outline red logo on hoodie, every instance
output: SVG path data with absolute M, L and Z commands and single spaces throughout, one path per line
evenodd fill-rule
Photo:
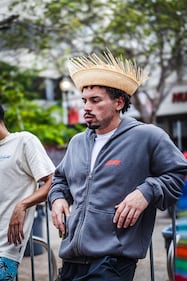
M 113 159 L 115 160 L 110 159 L 112 160 L 108 160 L 105 165 L 108 166 L 112 165 L 116 166 L 120 165 L 121 161 L 122 160 L 117 160 Z

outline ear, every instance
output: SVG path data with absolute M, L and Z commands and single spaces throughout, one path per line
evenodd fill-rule
M 119 111 L 124 107 L 125 103 L 124 99 L 121 95 L 120 97 L 116 99 L 116 110 Z

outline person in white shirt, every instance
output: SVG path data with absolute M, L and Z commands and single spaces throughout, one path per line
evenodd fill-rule
M 0 103 L 0 187 L 0 207 L 0 280 L 13 280 L 16 276 L 18 267 L 23 257 L 34 219 L 35 207 L 38 203 L 45 201 L 51 184 L 52 177 L 55 167 L 38 138 L 29 132 L 20 132 L 10 133 L 5 125 L 4 114 L 4 109 Z M 42 183 L 40 188 L 38 188 L 39 182 Z

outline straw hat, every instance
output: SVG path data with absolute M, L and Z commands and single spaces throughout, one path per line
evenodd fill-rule
M 70 75 L 76 87 L 82 92 L 84 86 L 89 86 L 93 85 L 106 86 L 118 89 L 123 91 L 132 96 L 140 85 L 148 78 L 148 73 L 144 72 L 140 67 L 137 67 L 136 63 L 129 60 L 123 58 L 122 56 L 118 57 L 114 57 L 110 51 L 106 51 L 103 55 L 98 55 L 95 53 L 91 54 L 88 56 L 74 57 L 69 59 L 68 63 L 68 67 Z

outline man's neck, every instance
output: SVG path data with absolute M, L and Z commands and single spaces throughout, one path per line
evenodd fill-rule
M 119 125 L 121 121 L 121 119 L 119 119 L 114 123 L 109 126 L 109 127 L 102 129 L 97 129 L 95 130 L 96 134 L 102 135 L 100 134 L 106 134 L 116 129 L 117 129 L 117 128 Z

